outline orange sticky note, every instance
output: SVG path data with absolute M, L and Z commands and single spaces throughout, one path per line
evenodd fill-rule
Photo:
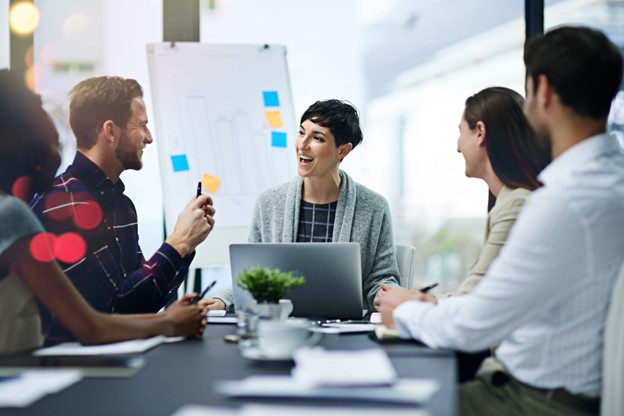
M 267 120 L 271 128 L 275 128 L 282 127 L 283 123 L 280 111 L 266 111 L 265 114 Z
M 220 179 L 217 177 L 207 174 L 203 174 L 202 179 L 202 189 L 203 189 L 211 193 L 217 193 L 218 189 L 220 185 Z

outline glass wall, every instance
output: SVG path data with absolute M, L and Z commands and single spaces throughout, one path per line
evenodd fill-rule
M 524 94 L 524 67 L 521 59 L 524 40 L 524 2 L 515 0 L 387 0 L 351 0 L 337 2 L 333 0 L 201 0 L 201 41 L 216 43 L 276 43 L 286 45 L 294 100 L 297 115 L 316 99 L 339 98 L 350 100 L 361 110 L 365 136 L 362 146 L 345 160 L 344 167 L 355 179 L 386 197 L 392 208 L 396 241 L 416 246 L 418 259 L 418 285 L 438 281 L 442 290 L 454 290 L 476 258 L 482 245 L 487 209 L 487 187 L 481 180 L 465 178 L 463 156 L 457 153 L 458 125 L 466 98 L 487 86 L 502 85 Z M 35 84 L 57 124 L 66 148 L 64 164 L 71 162 L 75 146 L 67 121 L 67 93 L 74 84 L 87 77 L 104 74 L 136 78 L 145 87 L 148 116 L 152 117 L 145 44 L 162 41 L 162 0 L 66 0 L 62 2 L 36 1 L 42 17 L 35 35 Z M 145 252 L 152 253 L 162 241 L 162 199 L 156 146 L 146 149 L 143 171 L 123 173 L 128 194 L 137 205 L 142 246 Z M 545 22 L 546 28 L 565 23 L 580 23 L 602 28 L 619 45 L 624 44 L 624 0 L 550 0 L 546 1 Z M 624 93 L 620 94 L 610 120 L 611 129 L 624 131 Z M 8 32 L 0 32 L 0 66 L 8 65 Z M 0 27 L 6 27 L 8 4 L 8 0 L 0 0 Z
M 464 158 L 456 153 L 458 126 L 466 98 L 485 87 L 498 85 L 509 87 L 524 95 L 524 68 L 522 57 L 525 27 L 521 10 L 516 17 L 486 29 L 479 29 L 463 39 L 438 49 L 415 67 L 396 76 L 389 91 L 370 100 L 367 107 L 369 150 L 368 165 L 379 166 L 367 179 L 372 187 L 380 190 L 390 200 L 395 218 L 396 242 L 414 245 L 417 249 L 418 271 L 416 286 L 438 281 L 442 291 L 455 289 L 479 253 L 483 239 L 487 207 L 487 187 L 483 181 L 464 177 Z M 624 37 L 623 2 L 600 0 L 546 1 L 545 28 L 565 24 L 584 24 L 604 30 L 613 41 L 622 46 Z M 610 119 L 610 128 L 621 131 L 624 123 L 624 93 L 620 93 Z M 471 1 L 463 20 L 471 25 L 483 10 L 477 1 Z M 440 17 L 439 28 L 447 27 L 445 19 L 452 21 L 453 17 Z

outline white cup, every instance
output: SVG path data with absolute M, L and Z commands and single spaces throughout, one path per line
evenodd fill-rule
M 279 319 L 283 321 L 285 320 L 289 317 L 293 310 L 293 305 L 291 300 L 289 299 L 281 299 L 279 300 L 280 310 L 279 315 Z
M 302 319 L 280 320 L 265 320 L 259 322 L 258 329 L 259 346 L 266 354 L 276 356 L 291 356 L 298 348 L 315 344 L 320 338 L 322 334 L 317 332 L 310 332 L 311 324 L 309 321 Z

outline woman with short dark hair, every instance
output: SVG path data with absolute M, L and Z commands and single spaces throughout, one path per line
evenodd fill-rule
M 354 181 L 348 174 L 339 168 L 341 162 L 362 140 L 358 112 L 350 103 L 333 99 L 314 103 L 302 115 L 295 148 L 298 172 L 298 176 L 289 182 L 267 190 L 257 198 L 253 220 L 249 236 L 249 242 L 275 243 L 284 242 L 356 242 L 360 244 L 362 265 L 362 282 L 364 306 L 370 312 L 375 310 L 373 300 L 382 284 L 397 285 L 399 274 L 395 254 L 390 211 L 386 200 L 380 195 Z M 228 291 L 212 298 L 213 308 L 228 306 L 232 303 L 232 292 Z M 218 306 L 213 304 L 224 302 Z

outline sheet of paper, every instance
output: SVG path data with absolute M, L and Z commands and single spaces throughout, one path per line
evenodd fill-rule
M 236 324 L 237 322 L 237 317 L 233 316 L 213 316 L 207 315 L 207 320 L 208 324 L 216 323 L 219 324 Z
M 404 403 L 421 404 L 430 401 L 440 387 L 439 383 L 434 379 L 401 379 L 391 386 L 341 387 L 314 387 L 307 384 L 298 382 L 290 376 L 253 376 L 239 381 L 220 381 L 215 384 L 215 389 L 222 394 L 233 397 L 289 397 L 312 398 L 343 399 L 353 399 L 365 401 L 396 403 Z
M 381 340 L 390 339 L 399 339 L 400 337 L 399 331 L 393 328 L 390 328 L 384 325 L 378 325 L 375 329 L 375 334 L 377 338 Z
M 166 337 L 163 342 L 164 343 L 175 343 L 183 341 L 187 338 L 183 336 L 178 336 L 176 337 Z
M 32 370 L 24 373 L 20 376 L 8 380 L 0 381 L 0 407 L 24 407 L 28 406 L 47 394 L 52 394 L 60 391 L 66 388 L 82 379 L 80 371 L 76 370 Z
M 325 333 L 330 334 L 353 333 L 371 332 L 375 330 L 375 324 L 369 324 L 337 323 L 328 323 L 318 327 L 314 327 L 310 329 L 311 331 Z
M 429 412 L 423 409 L 403 409 L 375 408 L 335 407 L 294 406 L 274 405 L 250 404 L 237 409 L 223 408 L 209 406 L 189 405 L 183 407 L 176 411 L 173 416 L 290 416 L 294 415 L 301 416 L 381 416 L 430 416 Z
M 383 350 L 377 348 L 357 351 L 347 350 L 326 350 L 322 348 L 302 348 L 294 354 L 295 366 L 292 370 L 292 376 L 297 382 L 318 386 L 361 386 L 390 385 L 396 381 L 397 375 L 391 361 Z
M 370 323 L 373 324 L 378 324 L 382 322 L 381 315 L 379 312 L 373 312 L 370 317 Z
M 141 353 L 163 343 L 165 339 L 164 335 L 140 340 L 134 340 L 95 346 L 85 346 L 78 343 L 64 343 L 54 346 L 37 350 L 33 354 L 37 356 L 81 355 L 100 355 L 123 354 Z
M 241 413 L 239 409 L 226 408 L 210 406 L 190 405 L 185 405 L 176 411 L 172 416 L 239 416 Z
M 241 416 L 290 416 L 294 415 L 301 416 L 316 416 L 320 415 L 327 416 L 427 416 L 431 414 L 424 409 L 404 409 L 372 408 L 338 407 L 315 407 L 293 406 L 263 405 L 255 404 L 244 406 L 241 411 Z

